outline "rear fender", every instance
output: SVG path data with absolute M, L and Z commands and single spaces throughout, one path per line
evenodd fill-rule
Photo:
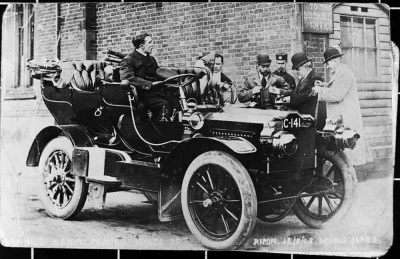
M 209 137 L 196 137 L 182 142 L 174 148 L 166 158 L 162 171 L 160 185 L 158 193 L 158 212 L 159 220 L 163 222 L 167 221 L 171 221 L 182 217 L 181 203 L 181 199 L 180 195 L 183 179 L 187 169 L 192 161 L 198 156 L 203 153 L 212 150 L 218 150 L 226 152 L 236 157 L 247 154 L 256 152 L 258 150 L 250 142 L 243 138 L 236 138 L 231 140 Z
M 79 125 L 64 125 L 62 126 L 50 126 L 43 129 L 38 133 L 33 142 L 29 151 L 26 163 L 26 165 L 31 167 L 38 166 L 40 157 L 44 148 L 52 139 L 56 138 L 61 135 L 67 136 L 71 141 L 74 147 L 91 147 L 95 145 L 92 139 L 85 130 L 85 128 Z

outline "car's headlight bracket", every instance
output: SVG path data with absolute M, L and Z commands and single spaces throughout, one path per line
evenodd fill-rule
M 298 146 L 298 139 L 292 134 L 288 132 L 284 131 L 279 131 L 273 135 L 272 142 L 272 146 L 273 150 L 277 153 L 279 157 L 283 157 L 284 155 L 289 156 L 291 156 L 295 154 L 297 150 Z

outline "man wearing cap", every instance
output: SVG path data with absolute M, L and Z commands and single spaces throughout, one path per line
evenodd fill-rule
M 239 88 L 238 95 L 238 100 L 242 103 L 249 103 L 250 107 L 256 107 L 260 108 L 265 109 L 273 108 L 276 95 L 289 95 L 292 91 L 288 83 L 281 77 L 271 73 L 270 67 L 271 63 L 271 60 L 267 54 L 258 54 L 257 59 L 257 77 L 247 77 L 243 85 Z
M 284 98 L 290 102 L 290 108 L 297 110 L 302 114 L 309 114 L 316 118 L 316 109 L 318 100 L 317 96 L 311 95 L 312 91 L 312 87 L 314 87 L 314 82 L 317 80 L 322 80 L 322 76 L 314 71 L 313 67 L 312 60 L 307 57 L 305 53 L 299 52 L 292 56 L 291 60 L 293 65 L 291 69 L 295 70 L 300 80 L 297 86 L 291 95 Z M 325 117 L 323 114 L 319 114 L 322 116 L 318 116 L 317 128 L 322 129 L 325 121 Z
M 316 81 L 313 89 L 313 93 L 318 95 L 319 100 L 326 101 L 327 117 L 341 115 L 343 118 L 344 125 L 356 131 L 361 137 L 358 141 L 354 150 L 346 149 L 344 151 L 354 165 L 361 165 L 372 160 L 372 154 L 366 141 L 365 137 L 357 86 L 355 77 L 353 73 L 346 65 L 342 63 L 342 55 L 337 48 L 330 48 L 323 53 L 327 68 L 330 72 L 331 76 L 330 80 L 327 84 L 321 81 Z
M 156 71 L 159 67 L 155 58 L 151 54 L 154 47 L 154 43 L 152 38 L 148 33 L 143 33 L 133 38 L 132 42 L 135 48 L 132 52 L 126 55 L 122 60 L 120 70 L 121 84 L 130 84 L 136 87 L 139 95 L 140 100 L 144 101 L 145 108 L 150 110 L 153 118 L 160 119 L 168 118 L 171 114 L 171 107 L 178 108 L 179 104 L 178 100 L 159 87 L 160 82 L 157 78 Z
M 295 79 L 290 74 L 286 72 L 287 56 L 287 54 L 285 53 L 279 53 L 277 54 L 276 55 L 276 62 L 278 65 L 278 69 L 273 72 L 274 74 L 279 76 L 283 78 L 289 85 L 292 90 L 294 90 L 296 86 Z

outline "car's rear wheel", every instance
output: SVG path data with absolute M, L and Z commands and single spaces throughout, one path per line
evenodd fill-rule
M 41 174 L 40 185 L 40 195 L 46 211 L 50 216 L 65 219 L 71 218 L 81 211 L 85 203 L 88 192 L 88 185 L 83 177 L 73 175 L 71 171 L 72 167 L 72 156 L 73 146 L 70 140 L 66 136 L 62 136 L 50 141 L 43 150 L 39 163 L 39 169 Z
M 200 155 L 192 162 L 187 170 L 183 181 L 181 198 L 183 214 L 189 228 L 196 238 L 206 247 L 212 249 L 234 249 L 240 247 L 246 240 L 253 230 L 257 219 L 257 200 L 255 190 L 251 179 L 245 167 L 234 157 L 222 151 L 210 151 Z
M 298 198 L 293 207 L 294 212 L 301 221 L 312 228 L 316 228 L 333 227 L 343 223 L 351 212 L 356 201 L 356 194 L 358 182 L 354 167 L 349 162 L 347 156 L 342 152 L 338 152 L 333 155 L 325 155 L 318 157 L 318 163 L 315 181 L 307 190 L 308 193 L 319 193 L 308 197 Z

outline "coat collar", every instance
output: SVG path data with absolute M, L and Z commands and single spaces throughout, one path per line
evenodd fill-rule
M 298 92 L 300 92 L 306 85 L 307 87 L 308 81 L 311 80 L 309 79 L 313 77 L 314 73 L 315 73 L 313 69 L 311 69 L 311 71 L 307 74 L 305 78 L 302 79 L 298 87 Z
M 331 75 L 331 78 L 328 84 L 330 84 L 334 81 L 336 80 L 343 70 L 345 70 L 345 66 L 342 62 L 337 68 L 334 74 Z
M 266 88 L 267 88 L 275 82 L 279 76 L 272 73 L 270 73 L 269 76 L 266 77 L 266 83 L 267 81 Z M 261 82 L 260 73 L 257 73 L 257 75 L 253 77 L 252 82 L 255 85 L 257 85 L 261 86 Z
M 308 78 L 309 78 L 309 76 L 313 71 L 313 69 L 310 69 L 310 70 L 303 79 L 304 80 Z
M 133 52 L 133 56 L 134 56 L 140 60 L 146 60 L 147 58 L 148 57 L 140 53 L 135 49 Z

